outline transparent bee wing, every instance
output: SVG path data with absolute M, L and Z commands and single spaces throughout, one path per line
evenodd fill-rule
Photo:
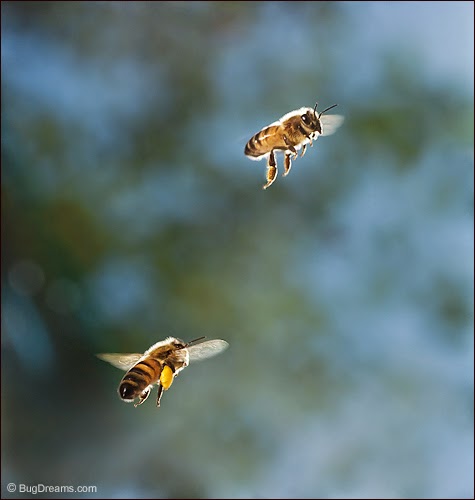
M 216 355 L 220 353 L 226 349 L 229 345 L 226 341 L 218 339 L 214 340 L 210 340 L 199 344 L 193 345 L 187 348 L 188 350 L 190 361 L 196 361 L 205 359 Z
M 328 136 L 333 134 L 340 127 L 344 120 L 344 117 L 341 115 L 323 115 L 320 119 L 322 127 L 322 136 Z
M 136 353 L 125 354 L 121 353 L 104 353 L 95 355 L 99 358 L 103 360 L 122 370 L 127 371 L 135 365 L 143 355 Z

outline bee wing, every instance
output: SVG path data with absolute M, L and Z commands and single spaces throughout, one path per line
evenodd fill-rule
M 102 353 L 96 355 L 98 358 L 103 360 L 122 370 L 127 371 L 135 365 L 143 355 L 142 354 L 134 353 L 127 354 L 121 353 Z
M 340 127 L 344 120 L 344 117 L 341 115 L 323 115 L 320 119 L 322 126 L 322 136 L 327 136 L 331 135 Z
M 190 346 L 188 350 L 190 361 L 196 361 L 205 359 L 216 355 L 220 353 L 226 349 L 229 345 L 226 341 L 218 339 L 208 341 L 195 345 Z

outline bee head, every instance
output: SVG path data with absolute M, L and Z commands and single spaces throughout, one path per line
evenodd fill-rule
M 310 130 L 315 132 L 315 131 L 321 134 L 322 132 L 320 119 L 322 115 L 331 109 L 337 106 L 337 104 L 331 106 L 327 108 L 320 113 L 317 112 L 318 101 L 312 111 L 308 108 L 308 110 L 305 114 L 301 115 L 301 119 L 305 127 Z
M 313 111 L 307 107 L 307 111 L 300 116 L 302 123 L 303 127 L 308 130 L 309 133 L 316 132 L 321 133 L 321 126 L 318 115 L 316 112 L 316 106 Z
M 186 348 L 188 344 L 179 339 L 175 339 L 177 338 L 173 339 L 172 344 L 176 349 L 181 349 Z

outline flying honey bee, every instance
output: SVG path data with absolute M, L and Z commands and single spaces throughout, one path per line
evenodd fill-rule
M 337 104 L 330 106 L 320 113 L 316 113 L 318 102 L 314 108 L 303 107 L 288 113 L 278 120 L 264 128 L 250 139 L 245 147 L 245 155 L 252 160 L 260 160 L 267 157 L 267 182 L 262 189 L 266 189 L 276 180 L 277 170 L 275 151 L 284 151 L 284 176 L 288 175 L 291 168 L 291 156 L 295 159 L 298 155 L 297 151 L 302 149 L 301 158 L 305 153 L 308 144 L 313 145 L 312 141 L 317 139 L 319 135 L 326 136 L 333 134 L 342 123 L 344 119 L 341 115 L 322 115 L 331 109 L 337 106 Z
M 169 337 L 156 343 L 142 354 L 137 353 L 125 354 L 112 353 L 96 354 L 99 358 L 126 372 L 119 385 L 118 392 L 121 399 L 126 402 L 133 402 L 137 397 L 139 401 L 133 405 L 136 407 L 143 404 L 150 394 L 154 384 L 158 385 L 157 405 L 159 408 L 163 390 L 169 389 L 174 379 L 190 362 L 205 359 L 218 354 L 225 350 L 229 345 L 226 341 L 217 339 L 196 344 L 194 343 L 206 337 L 201 337 L 188 343 L 173 337 Z

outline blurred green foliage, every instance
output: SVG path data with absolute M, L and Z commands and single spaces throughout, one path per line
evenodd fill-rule
M 2 391 L 3 475 L 5 483 L 98 485 L 97 497 L 288 497 L 389 496 L 406 497 L 474 494 L 469 473 L 430 483 L 443 464 L 436 457 L 467 464 L 465 444 L 473 428 L 473 375 L 469 375 L 473 348 L 473 96 L 459 79 L 431 78 L 417 47 L 409 54 L 396 45 L 376 54 L 372 48 L 356 57 L 358 31 L 357 6 L 335 2 L 2 2 Z M 149 401 L 138 409 L 121 403 L 115 392 L 122 374 L 94 358 L 96 352 L 138 352 L 171 334 L 187 341 L 202 335 L 228 340 L 231 348 L 220 357 L 186 369 L 163 399 L 159 410 Z M 242 149 L 252 134 L 291 109 L 314 104 L 316 98 L 324 106 L 337 102 L 347 121 L 334 137 L 321 139 L 293 167 L 291 174 L 263 192 L 265 164 L 247 161 Z M 363 76 L 369 81 L 364 93 L 356 82 Z M 424 17 L 421 5 L 413 5 L 415 18 Z

